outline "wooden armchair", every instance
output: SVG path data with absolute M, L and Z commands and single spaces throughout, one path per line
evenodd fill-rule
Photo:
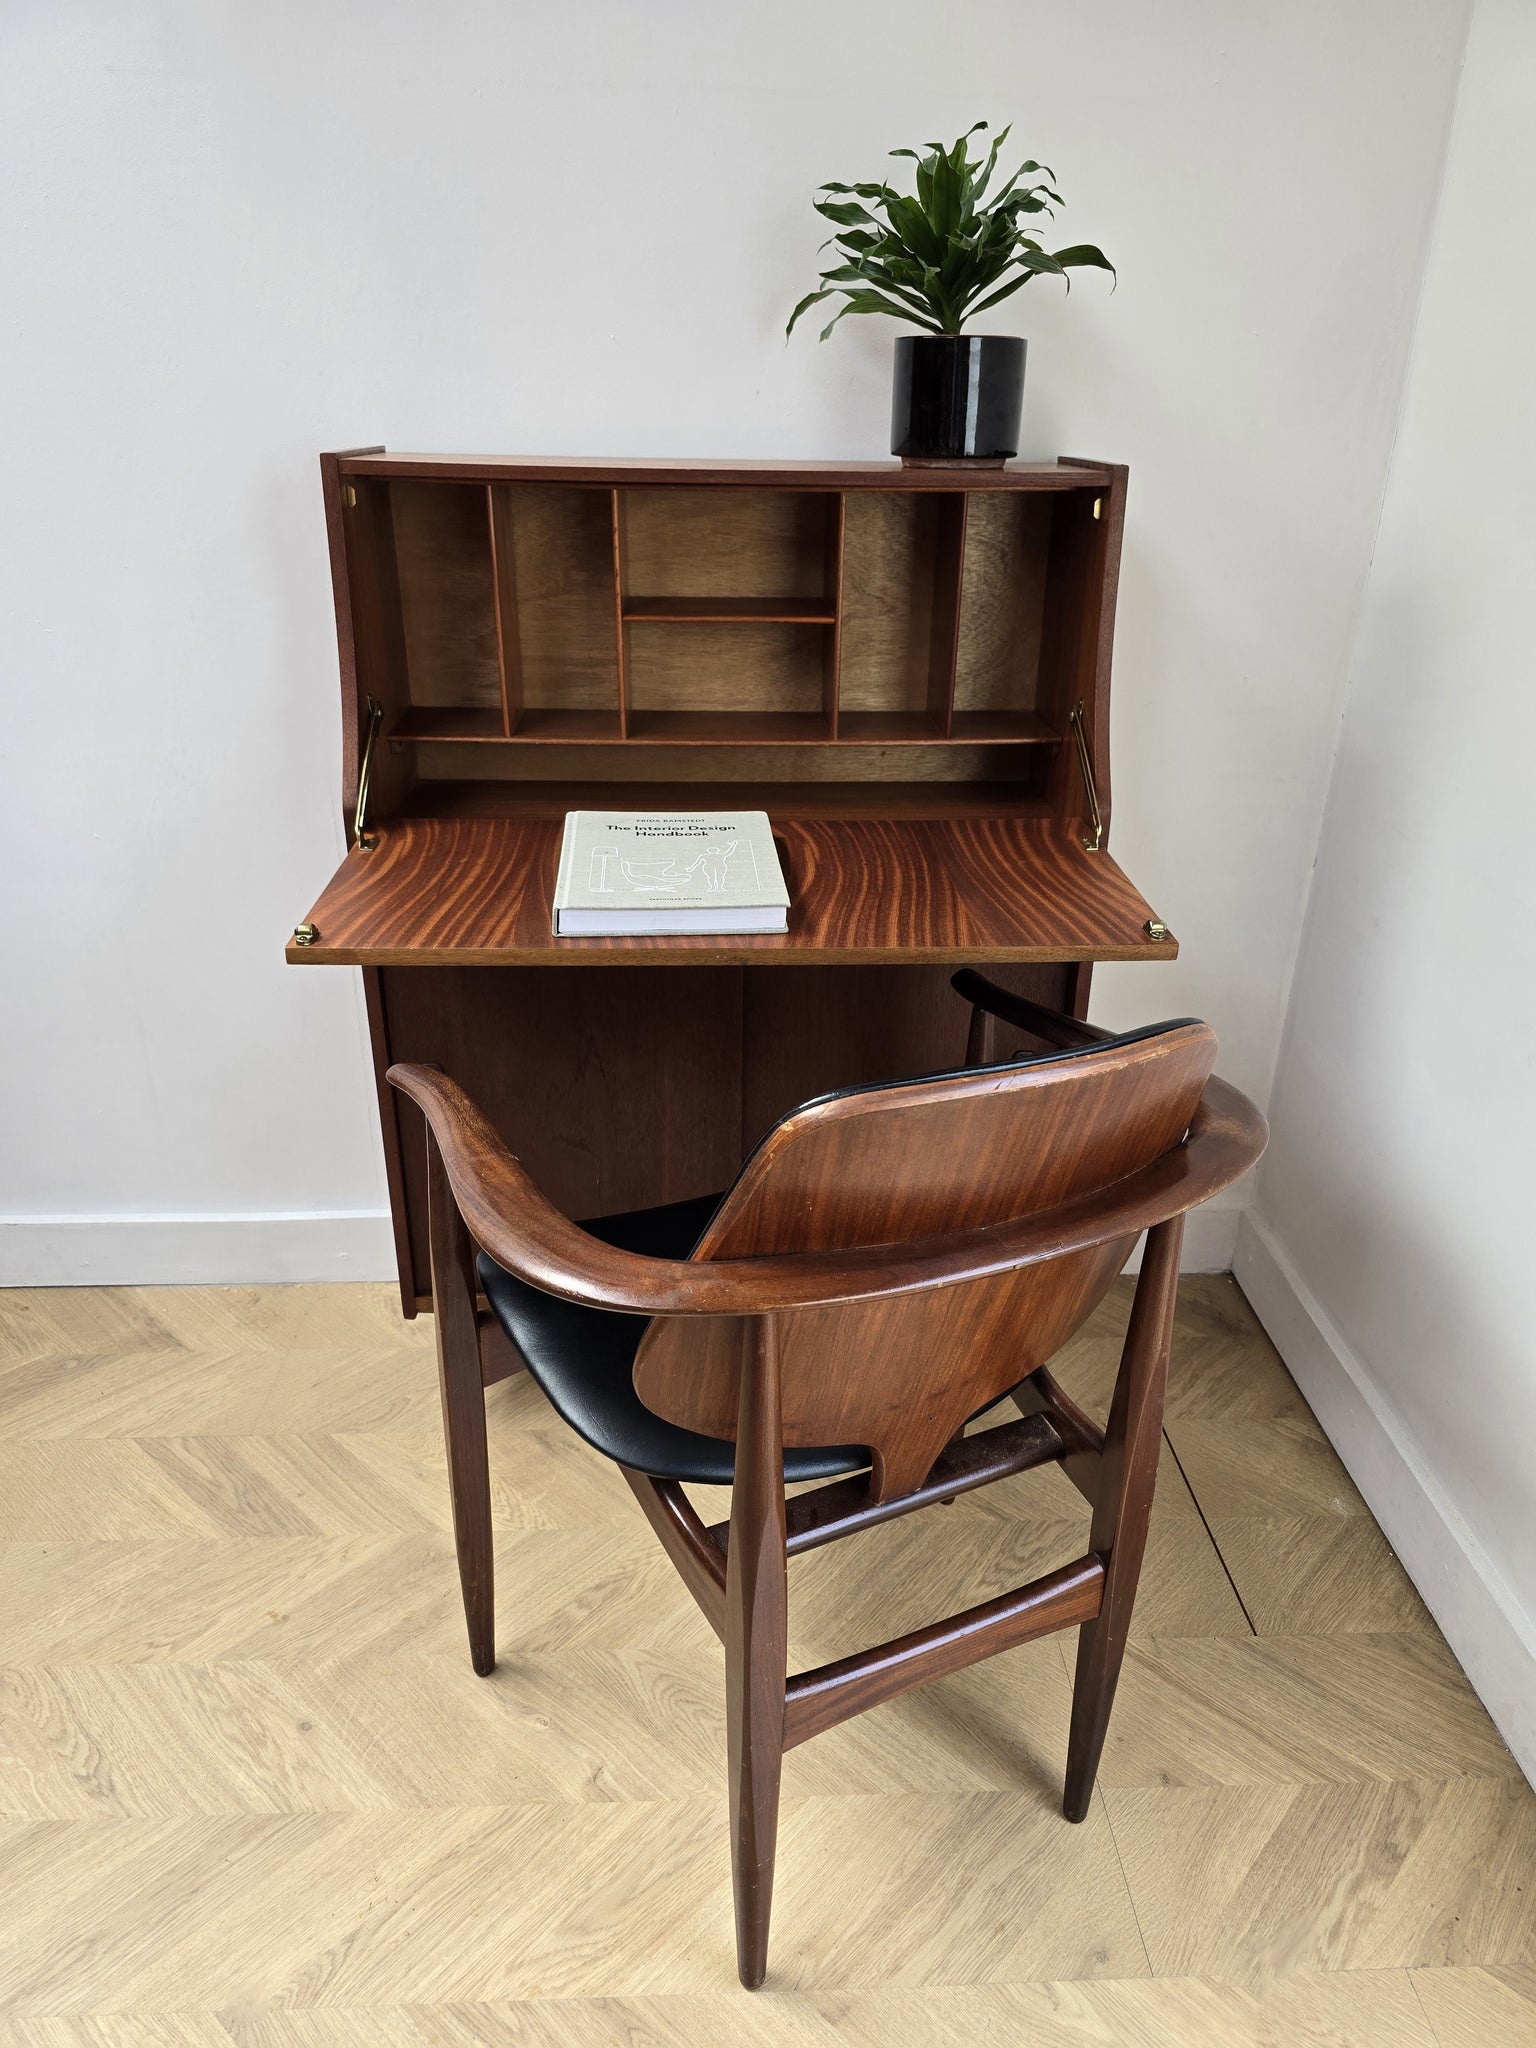
M 1153 1497 L 1184 1213 L 1247 1171 L 1266 1143 L 1265 1124 L 1251 1102 L 1212 1075 L 1217 1039 L 1206 1024 L 1187 1019 L 1115 1036 L 1021 1000 L 966 971 L 954 986 L 974 1006 L 966 1068 L 828 1095 L 791 1111 L 767 1134 L 724 1195 L 577 1225 L 555 1211 L 455 1082 L 426 1066 L 395 1065 L 388 1077 L 423 1109 L 429 1128 L 431 1258 L 441 1383 L 459 1565 L 475 1670 L 494 1665 L 491 1525 L 483 1386 L 525 1363 L 563 1417 L 616 1463 L 726 1651 L 730 1817 L 740 1980 L 751 1988 L 764 1980 L 782 1756 L 786 1749 L 904 1690 L 1057 1628 L 1080 1627 L 1064 1804 L 1069 1821 L 1086 1817 L 1122 1658 Z M 1093 1506 L 1088 1552 L 1023 1588 L 819 1669 L 787 1674 L 787 1557 L 1049 1460 L 1059 1460 Z M 1046 1364 L 1103 1297 L 1144 1229 L 1148 1235 L 1110 1415 L 1102 1431 L 1054 1382 Z M 1047 1045 L 1046 1052 L 985 1066 L 992 1018 L 1002 1018 Z M 705 1528 L 682 1488 L 685 1482 L 734 1484 L 729 1523 Z M 966 1422 L 1010 1392 L 1020 1419 L 966 1436 Z M 826 1482 L 786 1502 L 787 1481 Z

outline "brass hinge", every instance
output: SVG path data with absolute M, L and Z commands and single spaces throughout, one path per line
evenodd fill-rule
M 1080 842 L 1086 851 L 1093 852 L 1100 850 L 1103 838 L 1103 822 L 1086 732 L 1083 704 L 1079 702 L 1071 709 L 1070 718 L 1091 824 L 1091 831 L 1082 837 Z
M 373 752 L 383 716 L 382 706 L 370 695 L 366 699 L 368 723 L 359 775 L 354 829 L 356 846 L 363 852 L 371 852 L 378 844 L 377 835 L 370 835 L 364 830 Z

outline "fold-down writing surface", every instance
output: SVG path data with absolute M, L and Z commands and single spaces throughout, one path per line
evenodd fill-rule
M 310 914 L 315 942 L 287 948 L 292 963 L 400 966 L 745 962 L 771 964 L 1172 959 L 1177 941 L 1149 938 L 1144 927 L 1157 916 L 1106 852 L 1087 853 L 1071 823 L 1012 817 L 789 819 L 772 821 L 792 902 L 786 934 L 556 939 L 550 933 L 550 908 L 561 834 L 559 819 L 484 816 L 399 819 L 380 826 L 374 852 L 351 851 Z

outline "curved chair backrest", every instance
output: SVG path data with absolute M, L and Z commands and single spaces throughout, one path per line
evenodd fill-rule
M 911 1243 L 1016 1219 L 1110 1188 L 1181 1143 L 1214 1065 L 1218 1042 L 1207 1024 L 1182 1019 L 1067 1052 L 836 1094 L 802 1105 L 780 1120 L 747 1161 L 692 1255 L 702 1261 Z M 1047 1360 L 1090 1314 L 1124 1264 L 1135 1239 L 1121 1239 L 977 1280 L 777 1315 L 785 1445 L 865 1444 L 872 1453 L 871 1495 L 883 1501 L 915 1488 L 965 1420 Z M 739 1317 L 657 1317 L 641 1342 L 633 1371 L 637 1393 L 654 1412 L 687 1428 L 728 1440 L 736 1435 L 741 1326 Z

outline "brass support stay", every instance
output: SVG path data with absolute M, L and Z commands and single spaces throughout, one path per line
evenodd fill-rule
M 356 847 L 363 852 L 371 852 L 378 844 L 377 835 L 370 835 L 364 830 L 372 759 L 383 715 L 383 708 L 370 694 L 366 700 L 368 721 L 359 776 L 354 826 Z
M 1080 701 L 1071 709 L 1070 720 L 1090 817 L 1091 830 L 1080 839 L 1084 849 L 1090 853 L 1100 850 L 1103 838 L 1103 822 L 1086 732 L 1083 706 Z

